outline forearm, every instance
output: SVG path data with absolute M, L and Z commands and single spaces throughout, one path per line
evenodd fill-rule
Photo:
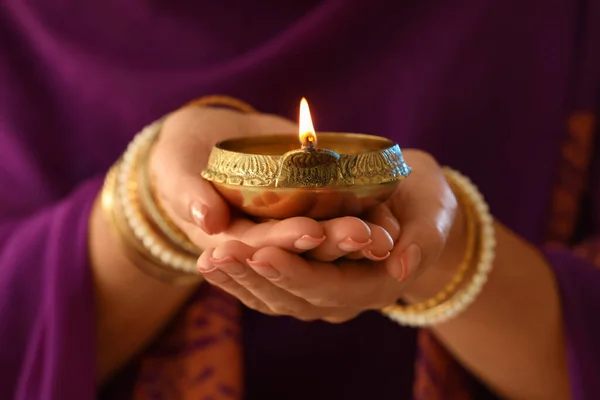
M 96 361 L 97 381 L 100 383 L 131 358 L 152 340 L 195 290 L 196 286 L 172 286 L 161 282 L 141 272 L 125 255 L 120 242 L 105 215 L 99 202 L 96 202 L 90 216 L 90 232 L 89 237 L 90 255 L 95 287 L 96 303 Z
M 540 252 L 496 222 L 497 244 L 496 257 L 493 269 L 482 293 L 473 305 L 457 318 L 434 328 L 434 333 L 456 357 L 460 362 L 491 388 L 508 399 L 569 399 L 569 386 L 563 338 L 562 323 L 558 292 L 552 271 Z M 431 296 L 445 284 L 453 273 L 452 268 L 441 265 L 434 268 L 418 280 L 411 292 L 411 300 L 420 300 Z M 451 265 L 457 265 L 454 258 Z

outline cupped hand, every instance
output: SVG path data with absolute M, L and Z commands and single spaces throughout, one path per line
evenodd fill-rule
M 151 176 L 159 201 L 171 220 L 201 249 L 214 248 L 232 240 L 257 248 L 273 246 L 294 254 L 306 253 L 309 258 L 325 261 L 334 260 L 341 257 L 379 259 L 388 257 L 393 247 L 394 240 L 399 234 L 397 222 L 388 210 L 383 209 L 373 212 L 373 221 L 365 222 L 358 218 L 348 217 L 321 222 L 301 217 L 258 223 L 247 218 L 232 215 L 230 208 L 209 182 L 201 178 L 201 172 L 206 166 L 209 153 L 214 143 L 233 137 L 278 133 L 297 135 L 297 125 L 283 118 L 262 114 L 247 114 L 225 109 L 190 107 L 176 112 L 165 120 L 161 134 L 153 148 L 150 163 Z
M 417 277 L 427 270 L 437 273 L 440 265 L 453 264 L 462 248 L 462 232 L 457 214 L 457 201 L 438 164 L 427 153 L 407 150 L 404 156 L 414 171 L 390 200 L 365 216 L 364 220 L 379 226 L 386 226 L 394 234 L 395 244 L 389 256 L 379 261 L 359 260 L 340 259 L 334 248 L 330 254 L 324 247 L 308 252 L 319 257 L 318 261 L 296 254 L 283 246 L 249 244 L 234 240 L 226 241 L 205 251 L 198 261 L 198 268 L 208 281 L 233 295 L 249 307 L 266 314 L 291 316 L 303 320 L 323 320 L 331 322 L 344 322 L 367 310 L 379 309 L 395 302 L 412 286 L 419 282 Z M 322 224 L 327 230 L 327 224 L 336 225 L 336 220 Z M 328 231 L 329 235 L 336 235 L 335 228 Z

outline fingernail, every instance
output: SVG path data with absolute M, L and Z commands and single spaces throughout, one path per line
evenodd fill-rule
M 325 241 L 326 237 L 324 236 L 320 238 L 313 237 L 309 235 L 305 235 L 298 239 L 294 243 L 294 247 L 300 250 L 309 250 L 313 249 L 317 247 Z
M 386 255 L 382 256 L 377 256 L 372 253 L 370 249 L 366 249 L 362 252 L 365 257 L 373 261 L 382 261 L 388 258 L 388 257 L 392 254 L 388 251 Z
M 263 261 L 256 261 L 249 259 L 245 260 L 249 266 L 256 272 L 260 275 L 266 278 L 270 279 L 274 279 L 280 277 L 280 272 L 274 268 L 268 263 Z
M 420 249 L 417 245 L 413 244 L 408 247 L 402 254 L 400 258 L 400 262 L 402 267 L 401 275 L 398 279 L 401 283 L 405 280 L 415 271 L 419 264 L 421 260 L 421 253 Z
M 346 239 L 338 243 L 338 248 L 343 251 L 348 252 L 352 252 L 360 250 L 364 248 L 372 243 L 372 239 L 369 239 L 365 242 L 358 242 L 354 240 L 351 238 L 346 238 Z
M 241 263 L 232 257 L 226 257 L 221 259 L 217 259 L 211 258 L 210 261 L 216 265 L 218 269 L 228 274 L 233 275 L 240 275 L 246 272 L 246 267 Z
M 208 233 L 206 225 L 206 217 L 209 210 L 207 206 L 195 200 L 190 206 L 190 213 L 193 221 L 203 230 Z

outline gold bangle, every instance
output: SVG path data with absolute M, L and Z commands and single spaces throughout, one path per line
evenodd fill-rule
M 110 223 L 113 230 L 120 243 L 126 257 L 137 267 L 146 274 L 156 279 L 170 284 L 183 285 L 195 284 L 202 281 L 201 277 L 197 275 L 181 272 L 172 268 L 167 268 L 157 262 L 156 258 L 145 249 L 134 235 L 123 214 L 123 211 L 118 200 L 116 183 L 119 166 L 117 162 L 109 171 L 106 176 L 105 183 L 102 192 L 102 202 L 103 210 Z
M 258 111 L 249 104 L 241 100 L 232 97 L 221 95 L 209 95 L 211 96 L 206 96 L 195 99 L 185 104 L 182 108 L 193 107 L 199 107 L 203 108 L 210 107 L 224 107 L 229 108 L 245 113 L 255 113 Z
M 139 199 L 139 184 L 136 180 L 136 172 L 138 168 L 140 148 L 150 145 L 155 133 L 152 129 L 145 128 L 131 143 L 121 160 L 111 169 L 107 175 L 103 192 L 103 207 L 105 212 L 112 221 L 125 252 L 132 262 L 144 272 L 160 280 L 173 284 L 190 284 L 202 281 L 202 276 L 196 271 L 196 262 L 197 256 L 192 256 L 182 251 L 162 235 L 147 219 L 141 207 Z
M 103 213 L 110 225 L 112 232 L 118 236 L 120 233 L 116 225 L 114 214 L 115 200 L 116 202 L 115 194 L 116 174 L 114 165 L 109 168 L 109 169 L 104 179 L 103 186 L 101 192 L 101 205 Z
M 153 145 L 162 127 L 163 118 L 144 128 L 132 141 L 120 161 L 111 167 L 106 176 L 101 195 L 102 208 L 110 222 L 112 228 L 122 245 L 128 258 L 144 272 L 162 281 L 177 284 L 197 283 L 204 279 L 196 270 L 196 260 L 202 250 L 191 242 L 185 233 L 170 220 L 153 190 L 148 167 L 149 156 Z M 187 103 L 184 107 L 196 106 L 203 107 L 228 107 L 247 113 L 255 113 L 255 109 L 245 102 L 226 96 L 206 96 Z
M 122 160 L 117 177 L 117 183 L 118 203 L 122 210 L 130 230 L 136 238 L 140 248 L 155 259 L 157 264 L 164 268 L 180 271 L 185 274 L 200 277 L 196 268 L 197 255 L 189 255 L 167 239 L 150 224 L 141 206 L 139 195 L 140 191 L 137 173 L 140 160 L 140 153 L 144 151 L 145 147 L 150 146 L 161 130 L 161 120 L 144 129 L 132 142 Z

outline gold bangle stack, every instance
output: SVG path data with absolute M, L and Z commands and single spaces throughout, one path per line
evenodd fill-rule
M 110 170 L 106 177 L 102 195 L 102 202 L 105 213 L 113 225 L 127 257 L 145 273 L 157 279 L 167 283 L 180 285 L 189 284 L 195 284 L 203 280 L 196 268 L 196 263 L 199 253 L 188 252 L 182 245 L 183 242 L 171 240 L 159 227 L 169 220 L 165 213 L 158 214 L 149 212 L 147 206 L 149 201 L 141 202 L 142 193 L 151 190 L 147 187 L 148 181 L 141 185 L 140 172 L 141 155 L 145 153 L 160 130 L 161 120 L 142 131 L 132 142 L 123 156 Z
M 189 240 L 187 236 L 167 215 L 154 191 L 148 165 L 152 148 L 162 128 L 164 118 L 146 127 L 136 135 L 121 158 L 109 171 L 106 177 L 101 196 L 102 207 L 121 243 L 127 257 L 146 274 L 169 284 L 195 284 L 203 280 L 196 267 L 196 262 L 202 250 Z M 208 96 L 193 101 L 183 106 L 216 107 L 227 107 L 243 112 L 254 112 L 253 108 L 242 101 L 224 96 Z
M 467 235 L 467 243 L 465 255 L 452 280 L 435 297 L 419 303 L 407 305 L 399 305 L 395 304 L 385 308 L 381 311 L 395 321 L 403 325 L 414 326 L 429 326 L 439 324 L 455 317 L 462 312 L 476 299 L 483 287 L 491 270 L 495 249 L 495 235 L 492 218 L 480 192 L 465 176 L 449 168 L 445 168 L 444 173 L 464 212 Z
M 155 226 L 171 243 L 175 243 L 188 253 L 194 255 L 200 254 L 201 250 L 196 245 L 192 243 L 184 232 L 166 216 L 166 213 L 158 198 L 153 187 L 149 169 L 149 158 L 153 142 L 151 145 L 142 147 L 140 153 L 140 161 L 138 165 L 137 177 L 139 190 L 139 199 L 142 207 L 146 213 L 149 219 Z

